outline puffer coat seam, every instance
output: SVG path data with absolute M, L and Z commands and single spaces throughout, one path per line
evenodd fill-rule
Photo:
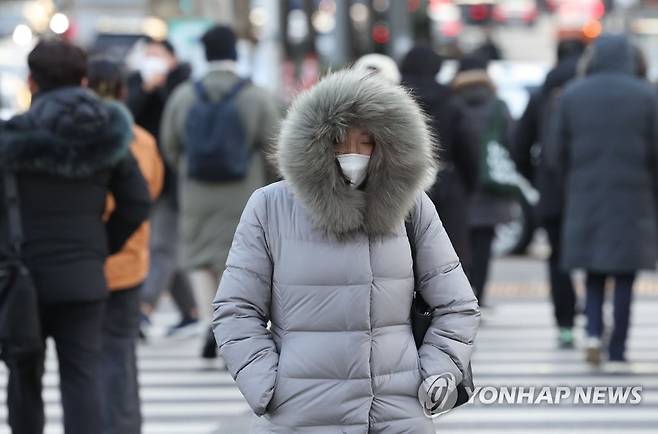
M 408 369 L 386 373 L 374 375 L 374 378 L 388 376 L 396 375 L 404 373 L 413 372 L 417 371 L 417 368 L 415 367 L 412 369 Z
M 465 369 L 464 367 L 459 360 L 451 355 L 444 349 L 431 342 L 427 341 L 423 341 L 423 345 L 427 345 L 426 344 L 435 348 L 449 357 L 458 368 L 463 373 Z M 450 339 L 460 343 L 465 344 L 465 343 L 454 339 Z M 446 336 L 440 335 L 444 338 Z
M 306 424 L 302 425 L 296 425 L 295 428 L 310 428 L 329 427 L 336 427 L 336 425 L 330 424 Z M 340 426 L 355 426 L 366 425 L 365 423 L 341 423 Z
M 235 270 L 237 270 L 244 271 L 256 276 L 260 280 L 265 283 L 269 285 L 270 283 L 269 278 L 260 273 L 245 267 L 241 267 L 233 265 L 230 267 Z
M 306 380 L 325 381 L 329 381 L 344 382 L 356 380 L 362 381 L 365 380 L 369 380 L 369 377 L 363 377 L 341 378 L 334 378 L 312 377 L 298 377 L 284 376 L 280 376 L 283 378 L 297 380 Z
M 368 432 L 370 431 L 372 406 L 375 398 L 374 392 L 372 368 L 373 338 L 372 315 L 372 301 L 374 277 L 372 271 L 372 253 L 370 240 L 368 240 L 368 246 L 369 262 L 372 279 L 372 281 L 369 287 L 368 310 L 369 340 L 368 370 L 370 390 L 370 401 L 367 412 L 367 422 Z
M 461 314 L 464 312 L 461 309 L 464 307 L 471 306 L 473 301 L 467 300 L 460 300 L 445 306 L 437 307 L 435 309 L 436 311 L 441 312 L 442 315 L 450 314 L 454 313 Z
M 329 284 L 303 284 L 285 283 L 277 280 L 276 283 L 278 285 L 292 286 L 301 287 L 336 287 L 337 283 Z M 352 287 L 357 286 L 361 286 L 370 285 L 373 283 L 371 282 L 363 282 L 365 283 L 360 283 L 347 285 L 343 285 L 346 290 L 351 288 Z
M 410 276 L 411 277 L 381 277 L 375 276 L 375 280 L 376 278 L 377 282 L 384 281 L 403 281 L 414 280 L 414 278 Z
M 473 343 L 471 342 L 464 342 L 463 340 L 459 339 L 454 336 L 449 335 L 440 331 L 435 334 L 437 335 L 455 342 L 466 345 L 470 345 Z M 427 342 L 428 344 L 433 346 L 436 348 L 441 349 L 435 345 L 431 343 Z
M 358 332 L 359 333 L 368 332 L 370 329 L 345 330 L 311 330 L 291 329 L 287 329 L 286 332 L 293 333 L 354 333 Z
M 437 267 L 436 267 L 428 271 L 420 278 L 421 282 L 421 285 L 430 280 L 434 278 L 438 278 L 440 279 L 448 275 L 453 271 L 457 269 L 461 263 L 460 261 L 456 261 Z

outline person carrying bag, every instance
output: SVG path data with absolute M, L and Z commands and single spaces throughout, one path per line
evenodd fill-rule
M 7 210 L 9 248 L 7 254 L 0 258 L 0 359 L 8 364 L 39 352 L 43 346 L 36 289 L 31 274 L 21 259 L 21 248 L 23 240 L 23 235 L 18 192 L 15 174 L 10 171 L 4 171 L 4 198 Z

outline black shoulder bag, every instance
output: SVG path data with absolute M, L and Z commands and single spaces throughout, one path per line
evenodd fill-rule
M 29 271 L 21 259 L 21 248 L 23 240 L 23 234 L 16 177 L 11 171 L 4 171 L 4 195 L 7 211 L 9 235 L 9 243 L 7 255 L 0 256 L 0 359 L 6 362 L 18 360 L 42 351 L 43 347 L 37 293 L 34 283 Z
M 410 315 L 413 335 L 417 349 L 421 347 L 426 333 L 430 326 L 432 321 L 432 310 L 429 306 L 423 299 L 417 289 L 419 285 L 416 267 L 416 249 L 415 238 L 411 217 L 404 221 L 412 256 L 415 285 Z M 458 396 L 453 408 L 459 407 L 469 401 L 474 391 L 474 385 L 472 373 L 471 364 L 469 363 L 461 383 L 457 385 Z

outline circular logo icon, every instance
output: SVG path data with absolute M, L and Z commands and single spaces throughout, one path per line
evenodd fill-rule
M 458 398 L 458 394 L 456 386 L 456 380 L 453 374 L 449 373 L 443 373 L 445 374 L 435 375 L 428 378 L 421 383 L 418 392 L 418 398 L 424 412 L 427 417 L 436 417 L 449 411 L 453 408 Z

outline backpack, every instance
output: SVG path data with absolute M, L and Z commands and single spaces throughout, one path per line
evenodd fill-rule
M 7 170 L 4 174 L 4 198 L 6 205 L 8 223 L 6 229 L 8 233 L 9 248 L 7 254 L 0 254 L 0 359 L 9 364 L 18 363 L 21 359 L 32 357 L 43 351 L 43 340 L 41 329 L 37 290 L 31 275 L 21 257 L 21 253 L 23 241 L 23 231 L 16 177 L 14 173 Z
M 251 154 L 246 142 L 246 136 L 243 123 L 234 98 L 242 88 L 251 81 L 240 80 L 218 101 L 212 101 L 201 81 L 195 82 L 194 87 L 198 97 L 187 116 L 184 132 L 188 177 L 199 181 L 212 182 L 233 181 L 242 179 L 247 175 Z

